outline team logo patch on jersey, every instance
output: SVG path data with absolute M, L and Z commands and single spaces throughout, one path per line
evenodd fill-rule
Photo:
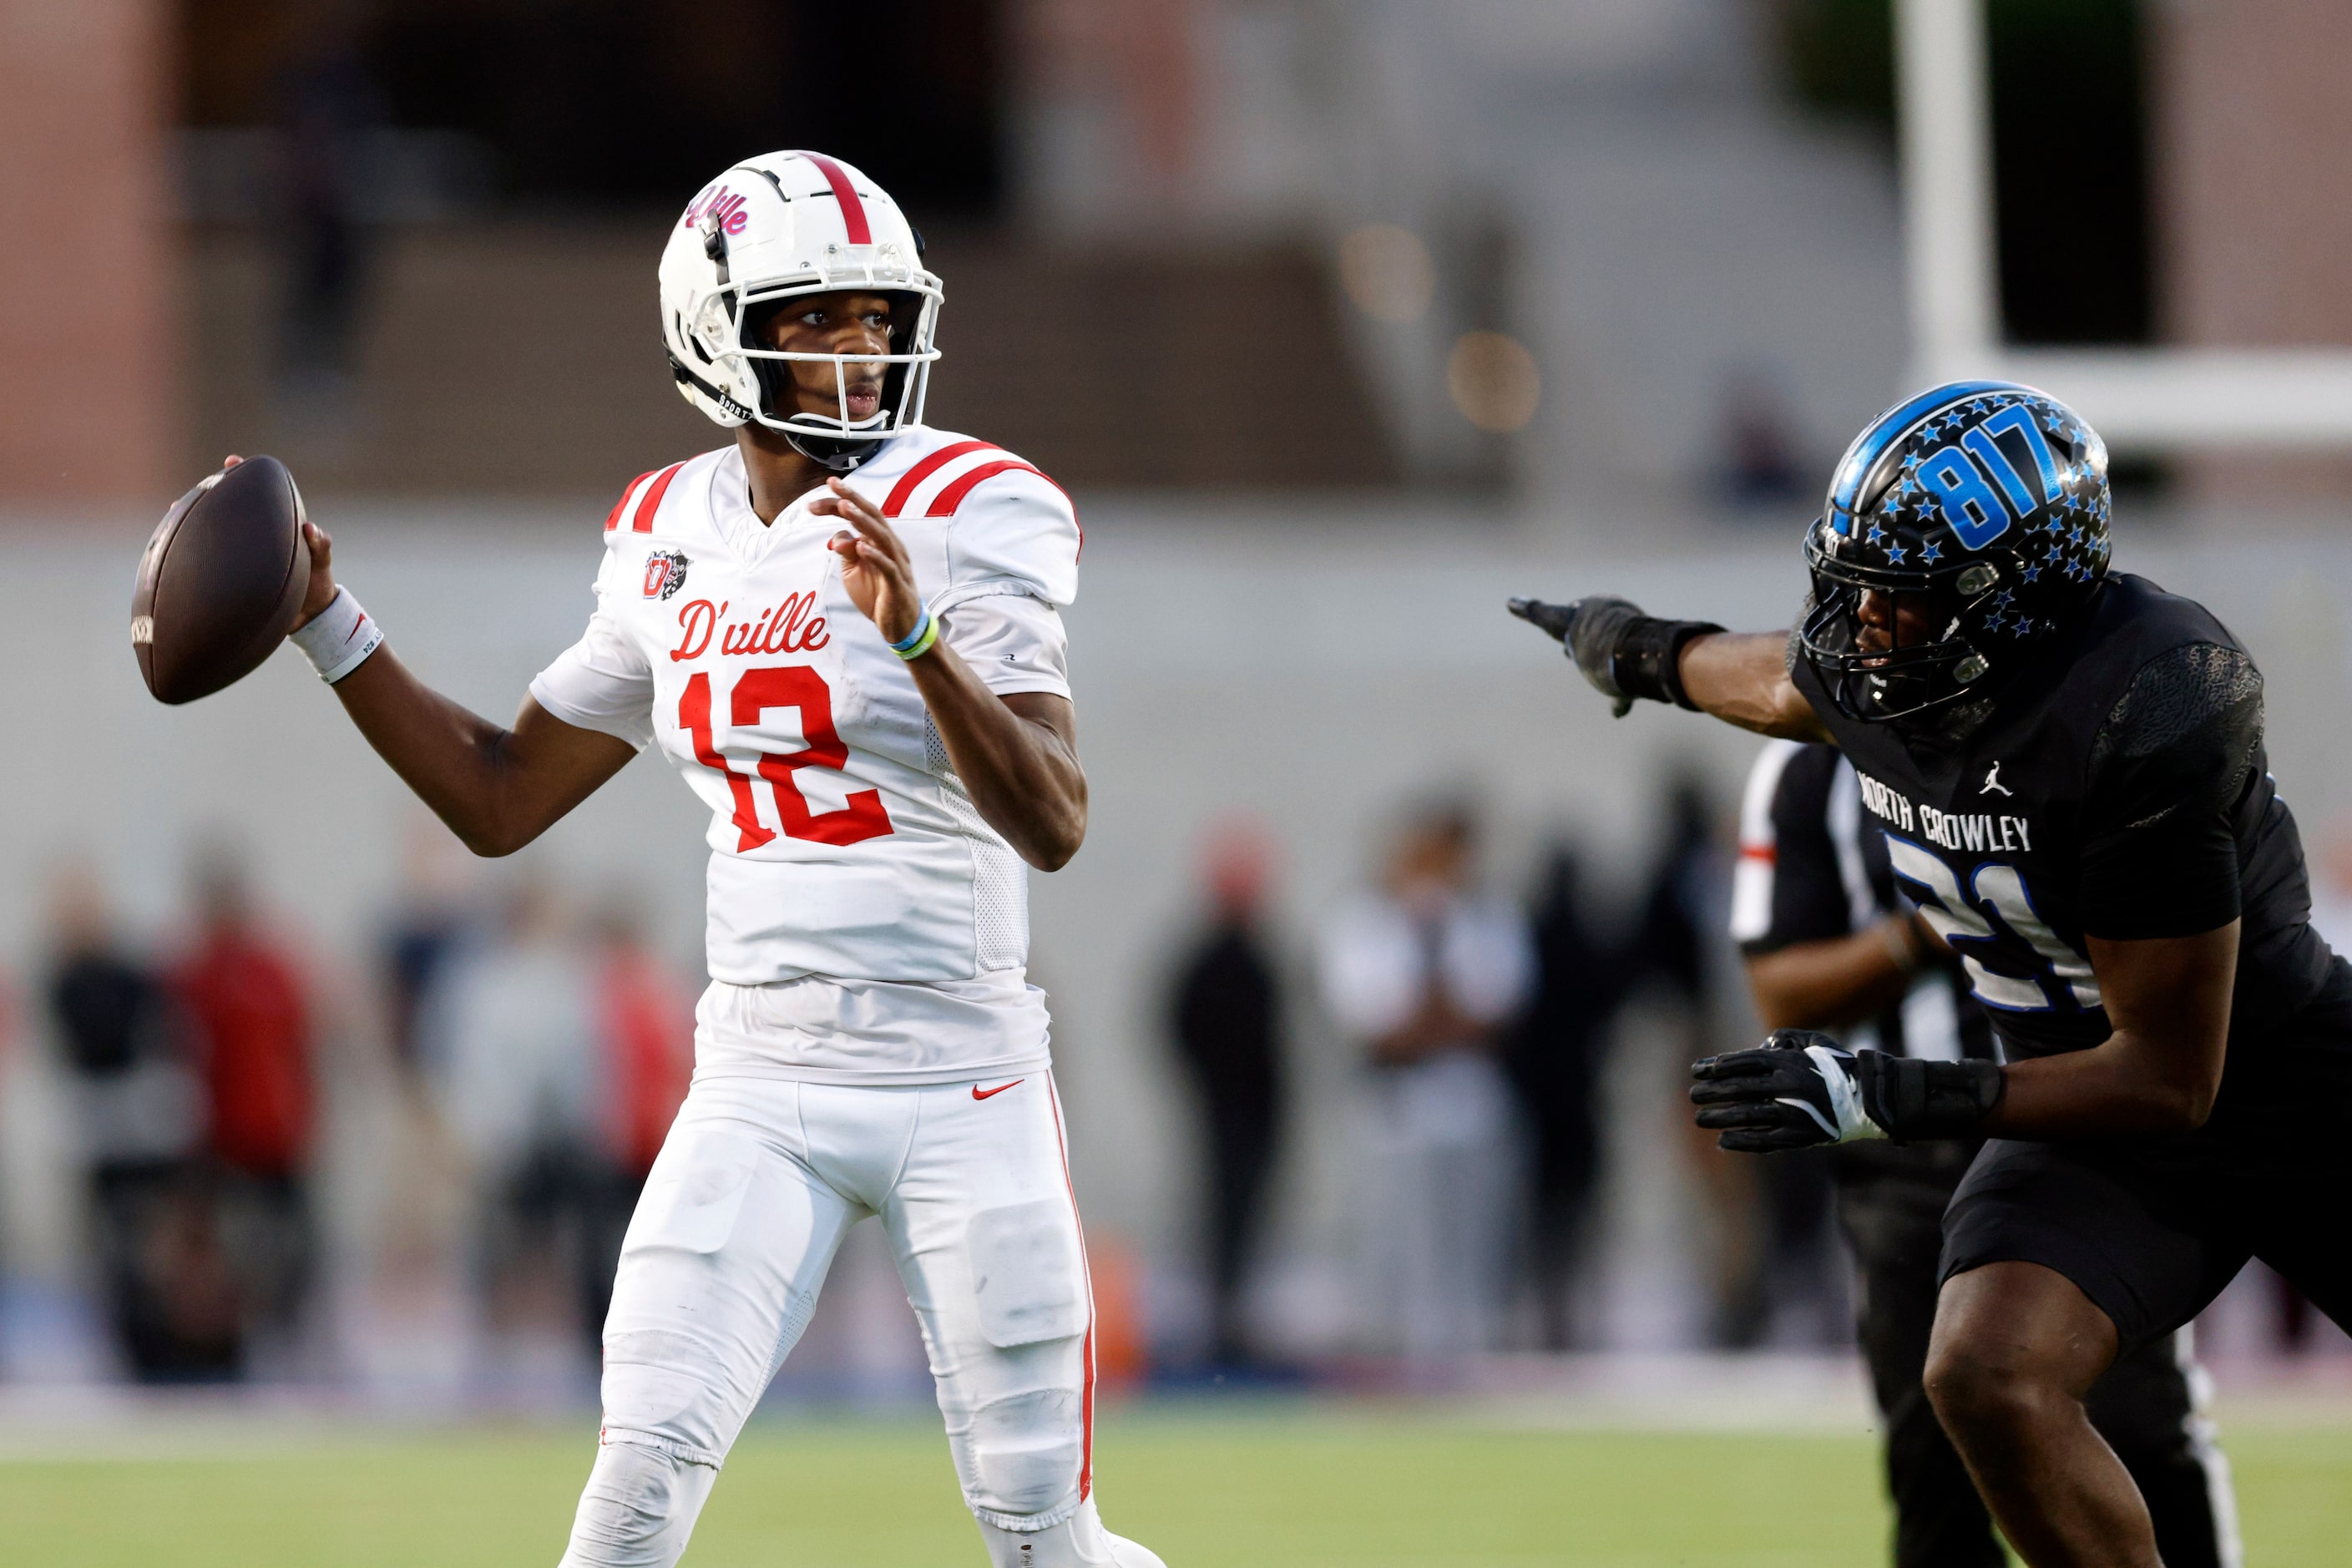
M 690 562 L 681 551 L 654 552 L 648 558 L 643 587 L 644 597 L 666 600 L 672 596 L 683 586 Z

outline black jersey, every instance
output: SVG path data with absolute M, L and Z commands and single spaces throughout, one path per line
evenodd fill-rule
M 1856 772 L 1836 748 L 1778 740 L 1768 744 L 1751 769 L 1743 800 L 1729 931 L 1747 957 L 1773 952 L 1795 944 L 1843 938 L 1905 910 L 1878 821 L 1863 809 Z M 1990 1024 L 1960 982 L 1957 964 L 1938 963 L 1922 968 L 1905 996 L 1875 1018 L 1840 1032 L 1849 1047 L 1934 1059 L 1995 1057 Z
M 2332 955 L 2309 926 L 2307 879 L 2297 828 L 2266 769 L 2260 673 L 2229 631 L 2200 605 L 2122 574 L 2103 581 L 2084 614 L 1998 693 L 1938 726 L 1859 723 L 1839 712 L 1802 658 L 1791 677 L 1856 768 L 1864 806 L 1884 827 L 1892 870 L 1933 927 L 1953 945 L 2013 1058 L 2095 1047 L 2111 1033 L 2084 937 L 2127 940 L 2192 935 L 2242 920 L 2231 1037 L 2232 1047 L 2297 1012 L 2326 981 Z

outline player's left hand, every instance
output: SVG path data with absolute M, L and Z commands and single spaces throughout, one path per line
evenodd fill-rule
M 828 547 L 840 557 L 844 584 L 853 602 L 890 642 L 900 642 L 917 627 L 923 608 L 904 543 L 877 505 L 837 477 L 828 480 L 829 494 L 811 503 L 811 514 L 839 517 L 852 525 L 831 538 Z
M 1838 1046 L 1832 1037 L 1809 1029 L 1775 1030 L 1762 1047 L 1711 1057 L 1694 1064 L 1691 1099 L 1697 1107 L 1696 1125 L 1720 1133 L 1718 1147 L 1734 1152 L 1762 1152 L 1889 1137 L 1887 1131 L 1866 1112 L 1857 1058 Z
M 1613 670 L 1616 652 L 1627 628 L 1643 618 L 1637 606 L 1612 595 L 1591 595 L 1564 606 L 1528 597 L 1507 600 L 1509 612 L 1560 641 L 1589 682 L 1612 701 L 1612 716 L 1622 719 L 1632 710 L 1635 696 L 1622 688 Z

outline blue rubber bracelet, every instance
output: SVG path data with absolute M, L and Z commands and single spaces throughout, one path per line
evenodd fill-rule
M 904 655 L 915 648 L 930 630 L 932 619 L 931 614 L 926 607 L 920 619 L 904 639 L 889 644 L 894 652 Z

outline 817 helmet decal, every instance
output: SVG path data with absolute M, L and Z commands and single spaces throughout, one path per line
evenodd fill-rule
M 680 395 L 716 422 L 730 427 L 754 421 L 779 431 L 801 452 L 837 473 L 856 469 L 886 438 L 921 424 L 942 293 L 940 278 L 921 267 L 921 239 L 887 194 L 850 164 L 810 152 L 776 152 L 747 160 L 723 172 L 697 195 L 669 236 L 659 267 L 662 331 Z M 873 355 L 787 353 L 757 342 L 755 329 L 795 297 L 845 289 L 877 291 L 892 301 L 888 354 Z M 837 399 L 832 414 L 801 413 L 787 395 L 793 361 L 831 363 Z M 885 369 L 878 408 L 863 421 L 848 417 L 852 368 L 877 365 Z
M 2044 393 L 2011 382 L 1946 383 L 1885 412 L 1857 437 L 1836 469 L 1822 516 L 1807 531 L 1805 548 L 1813 589 L 1798 637 L 1801 651 L 1840 710 L 1860 721 L 1887 721 L 1945 707 L 2016 666 L 2025 649 L 2054 630 L 2089 598 L 2110 563 L 2108 458 L 2101 438 L 2070 409 Z M 1864 649 L 1862 610 L 1864 595 L 1883 595 L 1883 625 L 1894 634 L 1892 646 Z M 1933 631 L 1926 641 L 1904 647 L 1896 611 L 1925 611 Z

